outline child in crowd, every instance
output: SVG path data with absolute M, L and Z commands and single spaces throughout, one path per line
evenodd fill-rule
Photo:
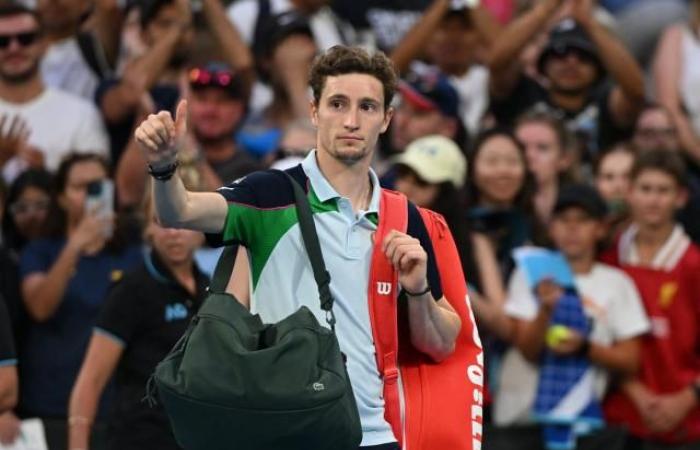
M 606 206 L 599 194 L 589 186 L 575 184 L 562 188 L 553 210 L 549 230 L 550 237 L 567 262 L 573 274 L 578 299 L 575 305 L 581 320 L 589 324 L 589 334 L 578 333 L 569 328 L 556 339 L 551 338 L 553 319 L 564 297 L 564 289 L 548 279 L 540 282 L 532 290 L 521 267 L 517 267 L 510 280 L 505 308 L 514 323 L 513 338 L 514 347 L 505 355 L 494 410 L 494 421 L 497 426 L 507 427 L 492 435 L 488 449 L 532 449 L 553 448 L 538 430 L 544 425 L 535 415 L 535 406 L 543 389 L 542 383 L 575 381 L 579 392 L 575 395 L 573 387 L 564 397 L 579 395 L 586 399 L 560 417 L 561 421 L 576 431 L 586 410 L 598 409 L 611 374 L 636 374 L 639 361 L 640 336 L 648 331 L 649 326 L 641 301 L 632 281 L 622 271 L 596 261 L 598 244 L 605 235 Z M 597 429 L 593 426 L 587 434 L 575 432 L 568 448 L 616 448 L 625 438 L 617 429 Z M 567 370 L 555 372 L 557 379 L 547 379 L 541 376 L 545 363 L 554 356 L 568 368 L 570 361 L 585 365 L 585 375 L 579 380 L 567 380 Z
M 641 371 L 635 376 L 631 376 L 606 401 L 606 413 L 611 422 L 627 424 L 633 437 L 627 449 L 634 450 L 669 449 L 700 449 L 700 410 L 698 406 L 700 394 L 700 308 L 700 249 L 693 244 L 675 218 L 678 210 L 683 207 L 687 199 L 686 168 L 679 154 L 661 150 L 646 152 L 638 156 L 631 172 L 631 186 L 628 198 L 633 222 L 621 235 L 615 247 L 605 256 L 606 260 L 620 267 L 630 275 L 636 284 L 651 322 L 651 332 L 642 342 Z

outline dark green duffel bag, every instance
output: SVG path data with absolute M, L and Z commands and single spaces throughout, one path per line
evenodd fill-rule
M 277 324 L 263 324 L 258 315 L 253 315 L 232 296 L 224 293 L 235 258 L 235 249 L 227 248 L 222 255 L 216 269 L 208 297 L 185 334 L 170 353 L 156 368 L 153 379 L 170 420 L 176 440 L 187 450 L 358 450 L 362 436 L 359 415 L 343 359 L 334 330 L 333 301 L 329 290 L 330 277 L 325 269 L 309 206 L 304 191 L 293 181 L 301 231 L 319 289 L 320 299 L 331 329 L 321 326 L 308 308 L 303 307 Z

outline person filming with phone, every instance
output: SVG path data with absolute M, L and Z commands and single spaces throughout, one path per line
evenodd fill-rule
M 46 237 L 29 243 L 22 253 L 20 263 L 21 290 L 25 306 L 31 319 L 21 348 L 22 362 L 21 401 L 17 412 L 22 417 L 38 417 L 43 420 L 49 449 L 62 449 L 66 448 L 68 399 L 88 344 L 93 326 L 110 285 L 121 278 L 123 273 L 141 262 L 140 246 L 128 242 L 122 227 L 117 225 L 112 210 L 112 192 L 106 160 L 95 154 L 71 154 L 61 164 L 55 177 L 55 188 Z M 99 438 L 100 425 L 94 427 L 95 438 Z

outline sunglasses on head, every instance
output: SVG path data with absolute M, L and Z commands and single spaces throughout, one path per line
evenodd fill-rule
M 227 70 L 210 70 L 203 68 L 195 68 L 189 71 L 189 78 L 190 84 L 194 87 L 200 87 L 215 86 L 225 88 L 230 87 L 234 80 L 233 74 Z
M 34 43 L 38 37 L 38 33 L 35 31 L 26 32 L 15 34 L 0 34 L 0 48 L 6 48 L 10 45 L 13 40 L 17 41 L 21 46 L 28 46 Z

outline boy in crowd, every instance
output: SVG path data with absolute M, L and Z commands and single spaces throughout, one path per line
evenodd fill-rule
M 641 301 L 632 281 L 622 271 L 596 261 L 598 245 L 605 235 L 606 205 L 598 193 L 590 186 L 573 184 L 562 189 L 555 205 L 549 228 L 551 239 L 566 260 L 573 274 L 578 297 L 576 301 L 581 320 L 590 324 L 587 337 L 570 329 L 555 341 L 550 337 L 556 311 L 564 296 L 564 289 L 550 280 L 543 280 L 532 290 L 522 269 L 518 268 L 511 277 L 505 309 L 514 324 L 513 347 L 505 356 L 494 407 L 494 421 L 497 426 L 507 428 L 486 438 L 489 449 L 541 449 L 549 446 L 541 433 L 532 433 L 544 424 L 537 419 L 533 420 L 543 383 L 565 381 L 566 370 L 556 373 L 557 379 L 547 381 L 542 375 L 546 360 L 554 356 L 567 364 L 575 359 L 586 367 L 585 374 L 581 379 L 588 379 L 588 385 L 584 387 L 586 402 L 597 405 L 601 402 L 610 374 L 635 374 L 639 364 L 640 336 L 648 331 L 649 326 Z M 601 448 L 621 439 L 620 432 L 614 429 L 604 429 L 589 433 L 574 433 L 570 448 Z M 586 404 L 582 403 L 578 409 L 570 412 L 566 420 L 574 427 L 585 412 Z
M 620 267 L 631 276 L 638 288 L 651 323 L 651 332 L 642 342 L 641 368 L 638 375 L 630 378 L 608 398 L 605 409 L 610 421 L 627 424 L 633 437 L 629 450 L 684 449 L 697 449 L 700 445 L 700 354 L 698 350 L 700 346 L 700 249 L 692 243 L 682 227 L 676 222 L 676 212 L 684 206 L 688 196 L 686 186 L 686 168 L 680 155 L 659 149 L 639 155 L 631 171 L 631 184 L 628 200 L 633 222 L 621 235 L 616 246 L 604 257 L 607 261 Z

